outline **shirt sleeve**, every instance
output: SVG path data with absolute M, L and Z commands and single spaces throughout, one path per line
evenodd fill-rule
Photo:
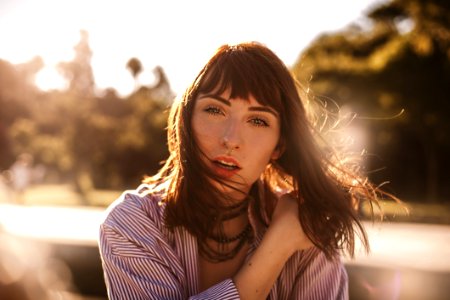
M 173 258 L 162 251 L 158 242 L 150 241 L 145 242 L 146 245 L 155 245 L 148 248 L 142 247 L 142 241 L 130 239 L 130 236 L 125 236 L 107 225 L 103 224 L 100 229 L 100 250 L 109 300 L 122 299 L 158 299 L 182 300 L 189 299 L 193 300 L 212 299 L 225 299 L 230 300 L 239 299 L 239 295 L 235 285 L 231 279 L 226 280 L 208 289 L 197 295 L 189 297 L 187 294 L 186 281 L 184 273 L 180 266 L 173 262 Z
M 320 250 L 316 256 L 307 264 L 302 273 L 297 276 L 294 284 L 293 295 L 290 299 L 317 300 L 348 300 L 348 277 L 344 266 L 339 256 L 329 261 Z

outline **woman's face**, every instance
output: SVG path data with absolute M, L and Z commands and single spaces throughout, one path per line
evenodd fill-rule
M 280 154 L 277 146 L 280 138 L 280 123 L 278 113 L 270 107 L 259 104 L 254 97 L 250 96 L 248 100 L 237 98 L 229 99 L 229 90 L 221 94 L 200 94 L 196 101 L 192 118 L 192 126 L 195 139 L 202 152 L 206 155 L 205 160 L 207 165 L 220 177 L 242 184 L 235 187 L 247 193 L 252 185 L 260 176 L 271 159 L 277 159 Z

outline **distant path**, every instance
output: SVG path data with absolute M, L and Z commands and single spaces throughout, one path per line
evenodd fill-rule
M 364 222 L 365 227 L 369 236 L 371 248 L 371 253 L 367 256 L 362 252 L 360 246 L 355 260 L 345 259 L 346 264 L 354 264 L 395 268 L 402 268 L 404 267 L 427 271 L 450 272 L 450 225 L 421 224 L 415 223 L 378 223 Z

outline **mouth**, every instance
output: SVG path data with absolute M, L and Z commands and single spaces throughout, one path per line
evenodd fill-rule
M 241 168 L 241 167 L 237 161 L 230 157 L 217 157 L 211 161 L 214 167 L 215 172 L 219 175 L 223 177 L 230 177 L 237 173 Z
M 217 160 L 213 160 L 213 163 L 217 166 L 231 171 L 236 170 L 242 169 L 236 164 L 231 162 L 230 162 L 219 159 Z

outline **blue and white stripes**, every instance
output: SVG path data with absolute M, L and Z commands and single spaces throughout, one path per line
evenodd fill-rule
M 125 194 L 111 206 L 107 216 L 100 229 L 100 249 L 109 299 L 166 299 L 170 300 L 201 299 L 239 299 L 239 294 L 232 280 L 227 279 L 200 293 L 198 289 L 198 272 L 197 257 L 198 251 L 196 239 L 183 228 L 178 228 L 172 232 L 163 225 L 163 215 L 164 205 L 160 205 L 160 198 L 156 195 L 143 196 L 135 192 Z M 304 251 L 299 251 L 290 258 L 282 270 L 269 295 L 269 300 L 294 299 L 348 299 L 347 273 L 339 259 L 331 261 L 326 259 L 322 252 L 314 248 Z M 249 214 L 257 237 L 264 233 L 261 227 L 255 226 L 255 219 Z M 248 256 L 257 248 L 260 239 L 256 237 Z

